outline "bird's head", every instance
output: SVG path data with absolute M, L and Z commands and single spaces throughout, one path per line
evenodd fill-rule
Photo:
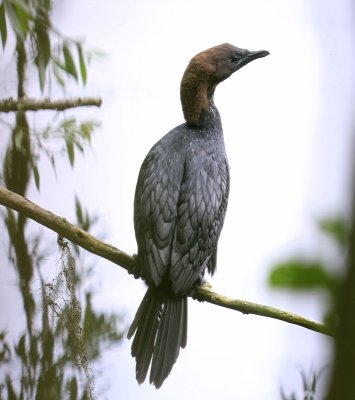
M 181 98 L 184 114 L 186 121 L 192 125 L 196 123 L 202 112 L 208 109 L 209 104 L 213 97 L 214 91 L 217 85 L 229 77 L 235 72 L 252 61 L 259 58 L 267 56 L 269 52 L 264 50 L 258 51 L 251 51 L 239 48 L 227 43 L 225 43 L 206 50 L 198 54 L 192 58 L 186 69 L 181 82 Z
M 198 68 L 204 69 L 209 72 L 209 77 L 210 81 L 219 83 L 221 82 L 230 76 L 235 72 L 255 59 L 267 56 L 269 52 L 264 50 L 260 51 L 251 51 L 239 48 L 227 43 L 210 48 L 210 49 L 198 54 L 191 60 L 191 64 Z

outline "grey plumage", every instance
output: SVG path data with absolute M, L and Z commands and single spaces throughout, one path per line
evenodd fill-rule
M 144 272 L 147 282 L 155 286 L 161 285 L 166 277 L 171 284 L 175 295 L 186 295 L 201 275 L 204 263 L 208 264 L 210 258 L 216 247 L 218 238 L 222 227 L 227 204 L 229 185 L 229 169 L 224 147 L 222 129 L 216 109 L 208 129 L 204 128 L 199 129 L 191 128 L 184 124 L 176 128 L 165 136 L 151 149 L 142 165 L 137 184 L 135 200 L 135 228 L 138 245 L 138 263 Z M 215 266 L 210 267 L 212 272 Z
M 268 54 L 267 52 L 251 52 L 225 44 L 201 52 L 192 59 L 184 75 L 181 86 L 181 98 L 186 122 L 172 130 L 154 145 L 147 155 L 141 167 L 136 188 L 134 207 L 134 222 L 138 248 L 137 261 L 143 277 L 149 286 L 128 333 L 129 338 L 135 334 L 132 346 L 132 356 L 136 358 L 136 375 L 139 383 L 144 382 L 150 365 L 150 382 L 159 388 L 170 372 L 179 354 L 180 349 L 187 345 L 187 295 L 201 279 L 206 269 L 213 275 L 216 267 L 217 244 L 223 224 L 228 201 L 229 185 L 229 168 L 224 145 L 222 125 L 218 111 L 213 102 L 213 96 L 216 85 L 248 62 Z

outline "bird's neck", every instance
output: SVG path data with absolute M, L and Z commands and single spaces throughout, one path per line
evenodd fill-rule
M 186 72 L 181 83 L 181 101 L 185 119 L 188 125 L 198 127 L 202 126 L 212 118 L 218 114 L 217 108 L 215 107 L 213 98 L 216 85 L 201 77 L 199 77 L 193 74 L 186 74 Z

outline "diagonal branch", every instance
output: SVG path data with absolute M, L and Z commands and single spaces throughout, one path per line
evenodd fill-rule
M 29 218 L 50 229 L 74 243 L 92 253 L 100 256 L 124 268 L 130 273 L 134 272 L 135 261 L 134 258 L 112 246 L 97 239 L 82 229 L 69 222 L 64 218 L 56 215 L 44 209 L 21 196 L 5 188 L 0 186 L 0 204 L 24 214 Z
M 62 111 L 66 109 L 87 106 L 92 106 L 101 107 L 101 98 L 93 97 L 80 97 L 78 98 L 73 98 L 53 100 L 48 98 L 39 99 L 29 98 L 25 98 L 19 99 L 9 98 L 0 100 L 0 112 L 4 112 L 31 111 L 47 110 Z
M 135 274 L 137 269 L 135 258 L 121 251 L 113 246 L 103 242 L 97 239 L 85 231 L 69 222 L 64 218 L 56 215 L 42 208 L 23 197 L 0 186 L 0 204 L 24 214 L 29 218 L 50 229 L 74 243 L 92 253 L 100 256 L 124 268 L 131 274 Z M 214 292 L 205 285 L 196 288 L 193 292 L 192 297 L 200 301 L 206 301 L 213 304 L 238 311 L 247 314 L 253 314 L 276 319 L 297 325 L 321 333 L 331 336 L 334 335 L 330 328 L 321 323 L 313 321 L 289 312 L 271 307 L 242 300 L 233 299 Z

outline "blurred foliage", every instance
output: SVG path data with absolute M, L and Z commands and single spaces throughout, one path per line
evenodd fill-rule
M 14 333 L 0 327 L 0 399 L 94 399 L 94 379 L 91 363 L 99 358 L 102 351 L 122 339 L 121 319 L 118 315 L 99 312 L 93 306 L 93 293 L 85 287 L 90 270 L 83 262 L 79 249 L 70 245 L 62 238 L 58 237 L 59 261 L 54 267 L 57 276 L 49 283 L 44 277 L 44 267 L 48 269 L 53 248 L 44 235 L 31 233 L 27 218 L 9 209 L 0 212 L 0 225 L 8 238 L 3 237 L 4 242 L 8 242 L 8 267 L 15 270 L 27 325 L 23 332 Z M 0 0 L 0 34 L 3 51 L 8 47 L 9 36 L 13 35 L 16 43 L 15 52 L 17 79 L 17 97 L 22 98 L 26 96 L 27 73 L 35 67 L 41 91 L 51 90 L 52 77 L 63 88 L 69 79 L 87 84 L 87 66 L 91 56 L 85 49 L 82 42 L 65 37 L 52 25 L 51 14 L 53 4 L 52 0 Z M 7 188 L 25 197 L 30 186 L 32 176 L 36 187 L 40 191 L 41 157 L 47 156 L 56 174 L 56 154 L 65 152 L 70 166 L 74 167 L 77 151 L 83 155 L 86 147 L 90 145 L 93 132 L 98 123 L 90 120 L 81 122 L 72 117 L 66 117 L 58 122 L 63 113 L 57 113 L 47 127 L 41 130 L 33 129 L 28 122 L 26 111 L 17 111 L 15 122 L 10 131 L 10 139 L 2 163 L 1 179 Z M 79 197 L 75 195 L 74 204 L 78 225 L 89 232 L 95 225 L 98 218 L 88 212 Z
M 85 148 L 91 145 L 91 140 L 94 130 L 100 125 L 98 121 L 88 120 L 81 122 L 77 122 L 76 118 L 71 117 L 67 118 L 56 124 L 53 120 L 42 130 L 33 132 L 32 137 L 32 164 L 36 187 L 40 191 L 40 177 L 37 165 L 41 155 L 46 156 L 52 167 L 55 174 L 57 174 L 56 161 L 56 155 L 58 154 L 66 153 L 71 166 L 74 167 L 75 161 L 75 151 L 78 150 L 81 154 L 85 154 Z M 57 145 L 58 149 L 54 149 L 54 141 Z
M 94 56 L 101 56 L 99 52 L 85 49 L 83 42 L 66 37 L 53 25 L 50 18 L 54 1 L 48 0 L 0 0 L 0 34 L 3 51 L 7 47 L 10 32 L 15 36 L 16 42 L 18 85 L 17 98 L 23 98 L 25 94 L 24 84 L 27 67 L 35 67 L 38 73 L 38 81 L 42 92 L 46 89 L 51 90 L 53 80 L 61 87 L 65 88 L 68 78 L 73 78 L 77 82 L 81 81 L 85 86 L 87 79 L 87 65 Z M 40 189 L 40 173 L 38 165 L 41 156 L 46 155 L 55 171 L 55 151 L 47 144 L 48 140 L 64 138 L 62 149 L 65 149 L 72 167 L 74 165 L 76 149 L 83 153 L 86 145 L 90 145 L 91 136 L 94 129 L 98 126 L 98 122 L 90 120 L 79 123 L 72 117 L 66 118 L 56 126 L 51 123 L 41 131 L 30 130 L 25 113 L 19 112 L 16 117 L 17 121 L 12 136 L 12 145 L 8 148 L 7 157 L 12 158 L 9 162 L 4 163 L 5 180 L 7 175 L 18 174 L 12 181 L 19 184 L 23 181 L 28 182 L 26 175 L 32 173 L 37 189 Z M 22 195 L 24 191 L 11 186 L 7 183 L 8 188 Z M 12 167 L 16 163 L 26 163 L 26 168 Z M 29 64 L 26 59 L 32 60 Z
M 317 261 L 311 261 L 300 258 L 294 258 L 276 265 L 270 275 L 269 280 L 271 286 L 275 287 L 288 288 L 294 290 L 303 290 L 320 289 L 333 290 L 337 285 L 337 279 L 326 271 L 323 264 Z
M 323 318 L 324 322 L 334 328 L 337 320 L 335 313 L 335 306 L 337 305 L 339 290 L 342 280 L 341 280 L 344 269 L 342 265 L 337 266 L 337 268 L 317 259 L 312 260 L 300 257 L 295 257 L 284 261 L 280 262 L 273 267 L 269 275 L 269 284 L 272 288 L 279 289 L 284 289 L 296 291 L 322 291 L 329 300 L 328 307 Z M 345 255 L 349 239 L 349 228 L 345 220 L 338 218 L 327 218 L 321 220 L 318 224 L 319 230 L 335 243 L 338 248 L 340 255 L 340 259 L 345 263 Z
M 13 31 L 18 41 L 24 43 L 29 42 L 31 51 L 37 69 L 40 87 L 42 91 L 45 89 L 46 83 L 49 76 L 53 76 L 59 85 L 65 87 L 66 76 L 71 76 L 78 82 L 80 77 L 82 82 L 85 85 L 87 81 L 87 64 L 90 59 L 89 55 L 83 50 L 83 42 L 64 37 L 60 31 L 54 27 L 50 18 L 53 4 L 52 0 L 1 0 L 0 5 L 0 33 L 2 46 L 4 49 L 8 42 L 8 32 L 10 28 Z
M 303 370 L 300 371 L 301 378 L 302 382 L 302 389 L 303 393 L 302 396 L 302 400 L 316 400 L 316 395 L 317 387 L 320 378 L 324 371 L 324 369 L 317 373 L 313 371 L 307 373 Z M 286 395 L 284 390 L 281 386 L 280 393 L 282 400 L 301 400 L 301 397 L 298 397 L 294 391 L 290 395 Z
M 94 381 L 89 363 L 100 357 L 103 346 L 111 346 L 122 338 L 122 334 L 117 332 L 117 324 L 121 321 L 117 315 L 107 315 L 93 310 L 91 299 L 92 294 L 87 291 L 83 302 L 83 308 L 77 297 L 79 277 L 75 260 L 71 253 L 67 242 L 60 238 L 60 255 L 61 271 L 57 278 L 51 283 L 46 283 L 41 276 L 42 303 L 37 316 L 41 318 L 41 323 L 38 329 L 34 329 L 31 333 L 27 331 L 22 334 L 14 346 L 6 337 L 6 331 L 0 332 L 0 360 L 5 381 L 2 385 L 3 392 L 7 394 L 7 398 L 22 399 L 84 399 L 94 398 Z M 14 365 L 22 365 L 18 372 L 19 378 L 14 374 Z M 86 378 L 83 383 L 82 370 Z

